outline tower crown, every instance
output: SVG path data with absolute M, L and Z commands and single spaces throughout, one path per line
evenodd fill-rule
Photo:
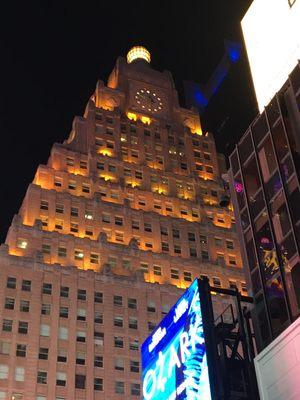
M 147 62 L 148 63 L 150 63 L 151 59 L 151 57 L 150 53 L 145 47 L 141 46 L 133 46 L 127 54 L 127 63 L 129 64 L 137 60 L 141 60 L 141 59 Z

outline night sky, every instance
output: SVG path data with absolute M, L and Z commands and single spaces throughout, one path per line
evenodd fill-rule
M 99 78 L 106 81 L 118 55 L 125 55 L 134 44 L 143 44 L 151 53 L 153 67 L 159 70 L 167 69 L 172 72 L 183 104 L 183 79 L 205 83 L 224 54 L 224 39 L 242 41 L 239 22 L 252 0 L 228 0 L 146 1 L 140 0 L 122 1 L 44 1 L 12 2 L 1 6 L 1 81 L 0 104 L 1 154 L 0 160 L 2 173 L 1 182 L 0 238 L 2 243 L 13 216 L 18 211 L 27 187 L 32 180 L 38 164 L 46 163 L 53 142 L 62 142 L 69 134 L 73 117 L 83 113 L 87 100 L 92 93 Z M 233 67 L 218 93 L 212 100 L 202 119 L 203 128 L 214 131 L 219 151 L 228 154 L 236 140 L 242 135 L 257 112 L 246 56 L 243 49 L 241 61 Z

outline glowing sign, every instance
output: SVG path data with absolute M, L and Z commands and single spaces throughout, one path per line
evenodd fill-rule
M 256 95 L 260 112 L 266 106 L 283 85 L 300 58 L 300 1 L 276 0 L 254 0 L 248 11 L 242 21 L 242 27 L 249 60 Z
M 212 400 L 207 360 L 206 347 L 200 302 L 200 297 L 198 285 L 198 280 L 195 280 L 162 321 L 160 325 L 156 328 L 152 335 L 146 339 L 142 346 L 143 390 L 143 400 Z

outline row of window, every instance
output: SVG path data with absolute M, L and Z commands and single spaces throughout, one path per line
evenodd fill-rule
M 0 355 L 11 356 L 12 354 L 12 343 L 6 341 L 0 340 Z M 16 357 L 26 358 L 27 354 L 27 345 L 23 344 L 17 343 L 15 349 L 15 353 Z M 57 351 L 57 363 L 67 363 L 68 357 L 68 353 L 67 349 L 63 348 L 59 348 Z M 140 365 L 138 360 L 129 360 L 128 367 L 128 371 L 135 373 L 140 373 Z M 76 352 L 76 365 L 86 365 L 86 352 L 81 350 Z M 39 347 L 38 358 L 40 360 L 49 360 L 49 347 Z M 125 371 L 125 360 L 121 357 L 116 357 L 115 360 L 115 364 L 114 366 L 115 370 Z M 94 357 L 94 367 L 99 368 L 104 368 L 104 360 L 103 355 L 95 354 Z M 120 340 L 118 339 L 117 343 L 120 344 Z

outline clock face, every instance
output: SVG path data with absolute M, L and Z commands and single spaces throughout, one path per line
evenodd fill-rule
M 147 112 L 158 113 L 162 111 L 164 106 L 163 102 L 160 96 L 154 91 L 146 88 L 142 88 L 137 90 L 134 96 L 134 99 L 137 106 L 141 109 Z

